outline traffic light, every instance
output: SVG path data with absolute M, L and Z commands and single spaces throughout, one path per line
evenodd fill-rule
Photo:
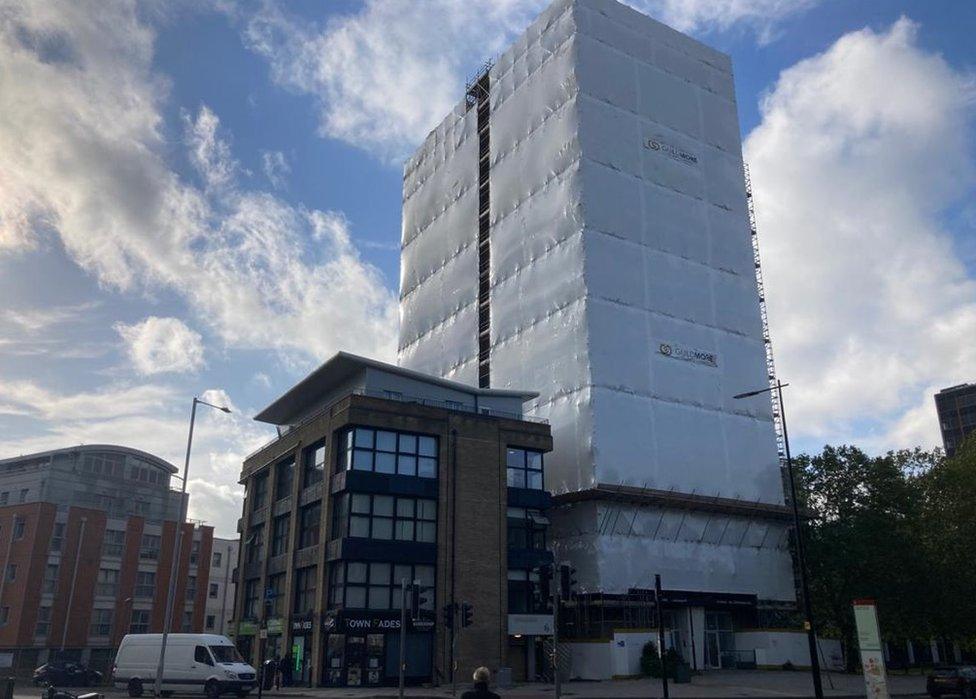
M 463 602 L 461 605 L 461 615 L 462 627 L 469 627 L 473 622 L 473 605 L 467 602 Z
M 444 627 L 448 628 L 453 628 L 455 612 L 455 604 L 447 604 L 442 609 Z
M 567 564 L 560 565 L 560 595 L 562 600 L 569 600 L 577 584 L 575 577 L 576 569 Z
M 545 610 L 549 608 L 549 602 L 551 594 L 551 589 L 553 573 L 551 564 L 545 564 L 538 567 L 538 585 L 533 590 L 537 609 L 541 610 Z
M 419 618 L 419 611 L 428 601 L 427 597 L 423 596 L 421 586 L 417 584 L 413 584 L 411 587 L 411 600 L 410 607 L 411 617 L 415 619 Z

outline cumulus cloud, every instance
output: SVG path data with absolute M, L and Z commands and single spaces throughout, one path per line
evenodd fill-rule
M 849 438 L 879 449 L 939 442 L 932 394 L 936 389 L 976 376 L 976 284 L 959 260 L 951 232 L 944 224 L 943 212 L 973 194 L 976 183 L 972 136 L 974 85 L 971 77 L 952 68 L 943 58 L 918 46 L 916 24 L 903 18 L 885 31 L 862 30 L 845 35 L 826 51 L 787 69 L 761 104 L 762 122 L 746 139 L 746 157 L 752 166 L 773 338 L 781 377 L 791 382 L 791 428 L 812 438 Z
M 279 350 L 296 363 L 316 362 L 342 348 L 387 359 L 392 358 L 396 331 L 396 301 L 378 271 L 360 258 L 342 214 L 295 207 L 269 193 L 243 188 L 226 133 L 222 135 L 218 116 L 205 106 L 183 118 L 189 160 L 202 176 L 202 188 L 180 178 L 165 159 L 171 156 L 161 115 L 167 95 L 167 80 L 152 70 L 154 30 L 143 21 L 133 0 L 72 2 L 64 1 L 6 6 L 0 26 L 0 244 L 7 253 L 33 245 L 43 235 L 57 235 L 69 255 L 104 286 L 122 291 L 169 290 L 182 295 L 195 315 L 229 346 Z
M 201 335 L 176 318 L 151 316 L 140 322 L 129 325 L 117 323 L 114 327 L 125 343 L 127 353 L 135 368 L 141 375 L 149 375 L 167 372 L 195 372 L 204 366 L 204 349 Z
M 268 2 L 259 11 L 243 18 L 245 43 L 269 60 L 274 80 L 286 87 L 318 98 L 322 134 L 357 145 L 389 161 L 403 159 L 461 98 L 465 78 L 485 60 L 505 49 L 551 0 L 427 0 L 418 3 L 405 0 L 367 0 L 359 11 L 335 17 L 320 27 L 288 15 L 285 6 Z M 737 25 L 752 28 L 766 39 L 777 23 L 814 5 L 818 0 L 629 0 L 627 4 L 679 29 L 692 32 L 722 31 Z

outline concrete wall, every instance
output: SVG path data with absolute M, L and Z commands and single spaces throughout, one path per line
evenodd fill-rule
M 808 639 L 806 633 L 801 630 L 794 631 L 784 630 L 760 630 L 736 632 L 735 637 L 736 648 L 741 650 L 755 649 L 757 665 L 761 667 L 781 668 L 787 662 L 798 668 L 810 668 Z M 818 640 L 821 664 L 825 669 L 840 670 L 844 669 L 840 640 L 823 638 Z

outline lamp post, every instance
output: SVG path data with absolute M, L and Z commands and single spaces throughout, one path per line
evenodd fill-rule
M 805 620 L 805 629 L 807 633 L 813 684 L 816 698 L 820 699 L 824 697 L 821 679 L 816 637 L 805 557 L 803 532 L 801 526 L 794 473 L 789 443 L 782 389 L 790 384 L 784 384 L 777 380 L 775 386 L 734 395 L 733 399 L 741 399 L 776 391 L 783 433 L 795 535 L 797 557 L 800 571 Z
M 176 581 L 182 544 L 183 527 L 186 517 L 186 491 L 196 409 L 199 403 L 226 413 L 231 413 L 230 408 L 214 405 L 194 397 L 192 402 L 191 415 L 182 481 L 180 503 L 180 512 L 175 539 L 175 546 L 171 566 L 163 626 L 163 631 L 153 693 L 158 697 L 162 694 L 162 680 L 166 649 L 175 599 Z

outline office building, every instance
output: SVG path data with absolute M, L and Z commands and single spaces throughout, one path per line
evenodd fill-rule
M 935 401 L 943 444 L 946 454 L 951 457 L 971 432 L 976 431 L 976 384 L 965 383 L 940 390 L 935 396 Z
M 56 656 L 80 660 L 106 673 L 119 642 L 126 633 L 161 632 L 180 509 L 180 493 L 169 488 L 177 468 L 158 457 L 130 448 L 111 445 L 85 445 L 0 460 L 0 651 L 12 653 L 15 669 L 28 670 Z M 184 538 L 176 581 L 176 599 L 171 622 L 173 630 L 203 632 L 213 538 L 212 527 L 186 523 L 181 530 Z
M 236 579 L 235 570 L 237 566 L 240 540 L 236 539 L 227 539 L 214 537 L 204 621 L 204 632 L 226 634 L 231 631 L 236 590 Z
M 735 401 L 735 394 L 763 387 L 769 380 L 730 58 L 613 0 L 556 0 L 513 44 L 471 81 L 459 102 L 408 161 L 404 170 L 399 359 L 401 366 L 475 386 L 503 389 L 530 387 L 540 395 L 526 403 L 526 414 L 549 420 L 555 447 L 547 459 L 546 486 L 555 496 L 551 532 L 557 557 L 574 563 L 583 594 L 577 635 L 606 639 L 612 628 L 646 626 L 648 594 L 658 573 L 670 595 L 674 643 L 696 669 L 733 664 L 738 646 L 755 642 L 736 633 L 795 608 L 795 585 L 774 421 L 768 395 Z
M 279 436 L 246 458 L 240 478 L 247 491 L 240 526 L 242 541 L 234 633 L 239 650 L 253 663 L 272 656 L 288 658 L 295 683 L 332 686 L 396 685 L 401 632 L 401 580 L 420 585 L 417 616 L 411 614 L 406 637 L 407 682 L 446 683 L 455 660 L 463 682 L 477 666 L 512 667 L 516 678 L 534 677 L 544 670 L 538 636 L 551 632 L 552 616 L 539 609 L 533 583 L 537 566 L 552 561 L 546 545 L 548 493 L 542 489 L 544 456 L 552 447 L 546 422 L 522 417 L 522 405 L 537 395 L 520 390 L 482 389 L 340 352 L 256 415 L 256 419 L 277 426 Z M 471 604 L 471 624 L 452 633 L 443 616 L 444 606 Z M 268 633 L 262 649 L 262 628 Z

